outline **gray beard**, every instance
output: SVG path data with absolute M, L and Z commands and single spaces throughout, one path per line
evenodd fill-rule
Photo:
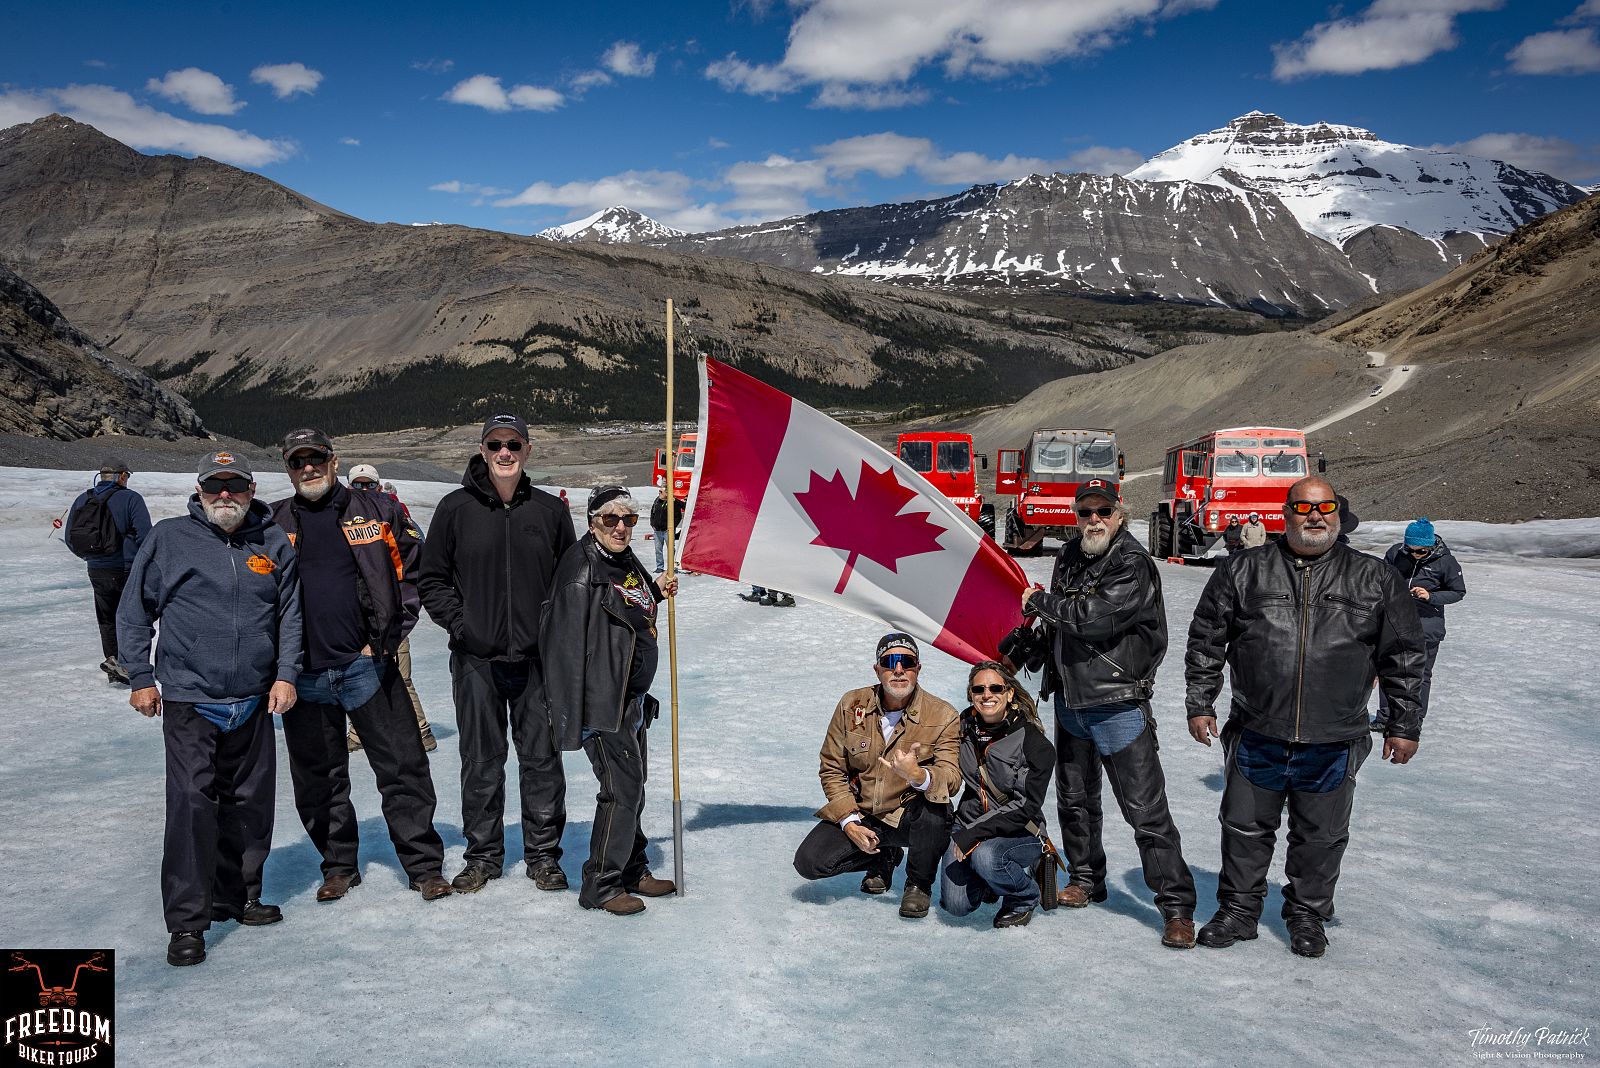
M 1312 556 L 1319 555 L 1331 548 L 1338 536 L 1338 528 L 1330 523 L 1322 532 L 1312 532 L 1304 530 L 1290 530 L 1285 534 L 1291 550 L 1300 556 Z
M 303 483 L 296 485 L 295 490 L 297 495 L 309 501 L 315 502 L 325 496 L 331 491 L 334 479 L 328 476 L 320 485 L 314 485 Z
M 235 502 L 218 501 L 214 503 L 202 502 L 202 509 L 208 521 L 227 533 L 231 533 L 241 526 L 248 509 Z
M 1094 534 L 1086 532 L 1080 536 L 1083 553 L 1088 556 L 1097 556 L 1104 553 L 1115 536 L 1115 532 L 1109 530 L 1101 534 Z

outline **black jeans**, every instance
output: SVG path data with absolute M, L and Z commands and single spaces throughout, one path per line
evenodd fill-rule
M 90 568 L 87 573 L 92 587 L 94 606 L 104 657 L 115 659 L 118 653 L 116 626 L 116 617 L 118 606 L 129 576 L 128 570 Z
M 350 796 L 350 757 L 346 740 L 347 719 L 360 735 L 381 796 L 384 818 L 400 864 L 411 881 L 442 873 L 443 844 L 433 825 L 436 795 L 408 693 L 394 659 L 381 664 L 379 689 L 368 701 L 346 712 L 340 705 L 303 700 L 282 717 L 297 811 L 310 839 L 321 855 L 323 876 L 358 872 L 358 821 Z
M 497 870 L 503 867 L 505 855 L 503 828 L 508 723 L 518 759 L 524 858 L 530 865 L 559 860 L 566 818 L 565 801 L 566 786 L 560 751 L 556 748 L 543 691 L 542 674 L 537 663 L 488 661 L 458 651 L 450 655 L 461 759 L 462 821 L 468 844 L 464 858 L 467 864 L 482 864 Z
M 1102 841 L 1103 813 L 1101 798 L 1102 767 L 1125 821 L 1133 828 L 1147 887 L 1155 893 L 1155 903 L 1165 918 L 1192 918 L 1197 896 L 1192 874 L 1182 855 L 1180 835 L 1170 814 L 1153 724 L 1146 709 L 1146 727 L 1136 739 L 1110 756 L 1101 757 L 1093 741 L 1078 738 L 1058 725 L 1056 733 L 1058 817 L 1062 833 L 1062 848 L 1067 857 L 1070 881 L 1098 896 L 1105 891 L 1108 864 Z
M 1285 804 L 1290 812 L 1282 912 L 1285 919 L 1306 913 L 1326 922 L 1334 916 L 1333 897 L 1348 839 L 1357 771 L 1373 746 L 1370 734 L 1350 742 L 1345 778 L 1332 790 L 1313 792 L 1288 787 L 1281 790 L 1266 789 L 1251 781 L 1240 767 L 1238 757 L 1240 732 L 1225 732 L 1226 776 L 1220 814 L 1222 829 L 1222 862 L 1217 893 L 1219 907 L 1254 924 L 1262 914 L 1267 888 L 1266 879 L 1274 851 L 1276 834 Z
M 579 903 L 586 908 L 596 908 L 639 882 L 648 871 L 645 854 L 648 839 L 640 829 L 647 777 L 647 725 L 643 724 L 640 700 L 632 699 L 628 704 L 618 731 L 596 733 L 582 741 L 599 785 L 589 858 L 584 864 Z
M 161 879 L 163 906 L 168 931 L 207 930 L 215 917 L 239 917 L 246 901 L 262 896 L 262 872 L 272 839 L 276 774 L 276 749 L 265 698 L 261 706 L 241 727 L 226 733 L 193 709 L 193 704 L 169 701 L 163 703 L 162 722 L 166 756 L 166 817 Z
M 952 823 L 952 813 L 949 804 L 928 802 L 920 795 L 907 802 L 898 826 L 893 827 L 872 816 L 863 817 L 863 822 L 878 835 L 880 844 L 877 855 L 863 853 L 836 823 L 821 820 L 798 847 L 793 863 L 798 874 L 806 880 L 818 880 L 849 872 L 878 871 L 889 877 L 899 862 L 902 849 L 908 849 L 906 883 L 930 891 L 937 875 L 940 858 L 949 845 Z

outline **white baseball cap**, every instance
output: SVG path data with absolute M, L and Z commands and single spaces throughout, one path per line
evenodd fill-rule
M 348 477 L 351 482 L 363 480 L 369 480 L 379 484 L 381 480 L 376 468 L 368 464 L 358 464 L 349 471 Z

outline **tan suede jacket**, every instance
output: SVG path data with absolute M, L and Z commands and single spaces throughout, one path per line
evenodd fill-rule
M 840 700 L 832 716 L 820 754 L 819 777 L 828 802 L 815 815 L 835 823 L 854 812 L 874 816 L 890 826 L 898 826 L 905 804 L 919 792 L 891 769 L 878 762 L 888 751 L 920 744 L 919 763 L 931 772 L 932 782 L 925 794 L 930 803 L 948 803 L 960 786 L 959 753 L 959 713 L 948 703 L 918 688 L 886 745 L 881 729 L 882 715 L 876 685 L 848 691 Z

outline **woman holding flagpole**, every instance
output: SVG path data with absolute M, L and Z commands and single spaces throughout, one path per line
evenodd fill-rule
M 584 866 L 579 905 L 621 916 L 645 911 L 644 897 L 661 897 L 676 893 L 675 882 L 652 876 L 645 860 L 646 837 L 640 828 L 647 771 L 647 729 L 660 707 L 648 692 L 657 668 L 656 608 L 677 592 L 677 579 L 670 574 L 653 579 L 629 547 L 639 508 L 623 486 L 603 486 L 592 491 L 587 505 L 588 531 L 559 561 L 541 625 L 540 650 L 552 725 L 561 750 L 585 750 L 599 782 L 590 856 Z

